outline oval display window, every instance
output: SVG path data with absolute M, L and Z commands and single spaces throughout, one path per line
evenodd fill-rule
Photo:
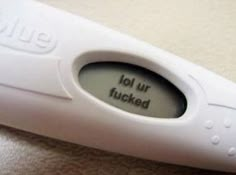
M 91 63 L 86 65 L 80 70 L 79 75 L 79 82 L 83 89 L 99 99 L 111 105 L 128 112 L 151 117 L 164 118 L 175 118 L 179 117 L 185 113 L 187 106 L 187 102 L 185 97 L 182 92 L 171 83 L 167 80 L 161 76 L 153 72 L 141 67 L 125 63 L 111 62 L 99 62 L 97 63 Z

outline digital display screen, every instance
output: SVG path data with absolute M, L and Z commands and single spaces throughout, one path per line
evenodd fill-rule
M 128 112 L 151 117 L 164 118 L 176 118 L 181 116 L 185 111 L 187 106 L 187 102 L 185 97 L 182 92 L 177 89 L 173 84 L 159 75 L 153 72 L 141 67 L 129 64 L 124 63 L 112 62 L 99 62 L 89 64 L 83 67 L 79 73 L 79 82 L 83 89 L 99 99 L 111 105 Z

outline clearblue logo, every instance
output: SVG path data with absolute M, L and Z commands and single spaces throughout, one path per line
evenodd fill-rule
M 21 21 L 21 19 L 17 17 L 11 18 L 7 18 L 0 14 L 0 45 L 13 49 L 28 52 L 43 54 L 50 52 L 56 47 L 56 41 L 53 37 L 48 31 L 44 31 L 40 29 L 34 27 L 30 25 L 27 25 Z

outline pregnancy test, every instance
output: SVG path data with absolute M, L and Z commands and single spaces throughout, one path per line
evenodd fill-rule
M 232 82 L 221 77 L 201 67 L 146 43 L 107 28 L 83 18 L 31 0 L 1 0 L 0 6 L 0 123 L 5 125 L 45 136 L 109 151 L 125 154 L 147 159 L 188 166 L 236 173 L 236 85 Z

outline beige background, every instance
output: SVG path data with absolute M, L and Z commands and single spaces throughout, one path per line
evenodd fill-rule
M 205 67 L 235 82 L 236 82 L 236 1 L 234 0 L 122 0 L 116 1 L 110 0 L 39 0 L 101 23 L 107 26 L 128 34 L 157 46 Z M 27 175 L 63 175 L 150 175 L 168 175 L 225 174 L 159 163 L 106 152 L 54 140 L 4 127 L 0 127 L 0 175 Z

